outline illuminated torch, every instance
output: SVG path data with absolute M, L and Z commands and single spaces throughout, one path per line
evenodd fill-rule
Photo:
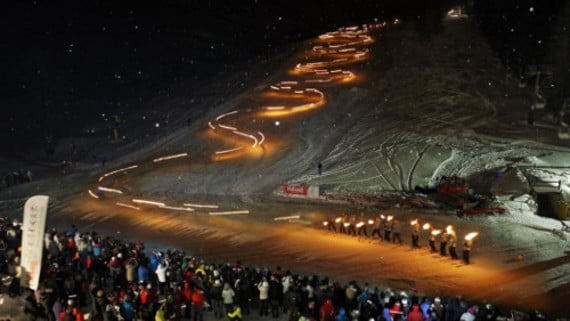
M 370 219 L 369 218 L 368 223 L 369 225 L 373 225 L 374 224 L 374 220 Z
M 429 230 L 431 227 L 432 226 L 428 223 L 426 223 L 422 226 L 423 230 Z
M 419 220 L 415 219 L 411 221 L 410 224 L 411 225 L 413 226 L 418 224 L 418 221 Z
M 357 229 L 358 228 L 360 228 L 364 226 L 365 224 L 366 223 L 362 221 L 356 224 Z
M 471 241 L 476 237 L 477 237 L 479 233 L 477 232 L 470 232 L 472 233 L 468 233 L 465 237 L 466 242 L 467 241 Z
M 392 215 L 388 215 L 390 216 L 387 216 L 387 221 L 391 221 L 394 217 Z

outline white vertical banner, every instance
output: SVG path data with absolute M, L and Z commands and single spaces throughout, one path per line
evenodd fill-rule
M 20 286 L 36 290 L 39 284 L 40 273 L 42 268 L 42 257 L 44 245 L 44 239 L 48 202 L 49 196 L 38 195 L 29 198 L 26 202 L 24 206 L 22 229 L 22 246 L 21 259 L 22 275 L 20 281 Z

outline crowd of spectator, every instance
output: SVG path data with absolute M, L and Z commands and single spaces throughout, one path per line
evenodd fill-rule
M 0 232 L 2 260 L 1 272 L 14 279 L 6 291 L 12 296 L 20 296 L 25 303 L 22 309 L 26 320 L 72 321 L 89 320 L 95 321 L 134 320 L 148 321 L 183 320 L 202 321 L 206 318 L 238 321 L 250 317 L 299 321 L 440 321 L 486 321 L 506 319 L 498 308 L 488 303 L 473 304 L 461 297 L 430 297 L 414 291 L 397 291 L 354 281 L 344 284 L 329 278 L 316 275 L 303 276 L 281 268 L 252 267 L 244 265 L 239 261 L 219 264 L 212 263 L 177 250 L 164 251 L 147 249 L 143 241 L 128 242 L 93 232 L 81 232 L 73 225 L 64 231 L 51 230 L 45 234 L 44 260 L 39 287 L 35 292 L 19 286 L 21 271 L 19 264 L 21 225 L 17 220 L 0 220 Z M 530 313 L 527 319 L 542 320 L 539 313 Z

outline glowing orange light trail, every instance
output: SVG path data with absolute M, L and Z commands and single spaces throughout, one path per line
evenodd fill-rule
M 303 79 L 285 80 L 269 86 L 268 91 L 270 99 L 289 99 L 293 104 L 277 104 L 261 106 L 253 115 L 265 117 L 280 117 L 311 110 L 322 107 L 326 104 L 325 92 L 314 87 L 303 87 L 308 84 L 329 86 L 335 83 L 344 83 L 355 80 L 357 76 L 351 71 L 337 68 L 341 65 L 346 65 L 367 59 L 370 55 L 370 51 L 363 47 L 375 41 L 369 34 L 369 29 L 387 27 L 387 22 L 345 27 L 318 36 L 316 41 L 320 44 L 313 46 L 306 54 L 315 60 L 299 63 L 288 73 Z M 239 128 L 245 119 L 243 115 L 251 110 L 233 110 L 219 115 L 207 123 L 208 128 L 225 136 L 234 136 L 238 139 L 246 139 L 250 141 L 249 150 L 246 145 L 236 143 L 237 146 L 219 149 L 213 153 L 212 160 L 219 160 L 232 159 L 231 155 L 241 156 L 261 145 L 266 141 L 266 136 L 261 130 L 248 131 Z M 164 209 L 192 212 L 196 208 L 218 208 L 218 205 L 183 203 L 183 207 L 145 199 L 131 199 L 132 203 L 149 205 Z M 138 164 L 108 172 L 99 177 L 98 183 L 111 176 L 137 169 Z M 154 158 L 151 163 L 155 163 L 187 157 L 187 152 Z M 208 215 L 224 215 L 249 214 L 248 210 L 209 212 Z M 115 194 L 123 194 L 122 189 L 98 186 L 97 191 Z M 116 201 L 117 206 L 140 210 L 138 206 Z M 101 199 L 100 195 L 89 189 L 88 194 L 95 199 Z M 261 152 L 265 153 L 272 148 L 263 148 Z M 387 220 L 392 220 L 394 216 L 388 215 Z M 340 223 L 342 218 L 336 218 L 335 222 Z M 396 19 L 392 22 L 397 25 L 400 21 Z M 285 217 L 281 219 L 291 219 L 294 217 Z M 279 120 L 274 124 L 279 127 Z M 373 224 L 372 220 L 367 224 Z M 344 223 L 346 227 L 350 223 Z M 228 141 L 235 142 L 233 139 Z

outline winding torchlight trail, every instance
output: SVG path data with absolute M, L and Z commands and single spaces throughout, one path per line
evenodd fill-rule
M 320 35 L 316 40 L 316 45 L 306 52 L 306 61 L 299 63 L 287 73 L 301 79 L 297 80 L 286 80 L 270 86 L 262 95 L 267 98 L 276 99 L 283 103 L 260 106 L 253 114 L 251 109 L 238 109 L 218 115 L 215 119 L 207 123 L 209 129 L 235 145 L 216 150 L 212 156 L 212 160 L 220 160 L 219 156 L 256 149 L 265 143 L 267 136 L 260 131 L 239 130 L 239 125 L 255 117 L 282 117 L 320 108 L 327 103 L 325 93 L 314 86 L 323 85 L 342 84 L 358 79 L 352 71 L 341 69 L 339 67 L 366 60 L 370 55 L 370 49 L 364 48 L 375 40 L 368 34 L 371 29 L 387 27 L 388 23 L 384 22 L 378 24 L 347 27 Z M 95 192 L 90 189 L 88 193 L 93 199 L 102 200 L 120 197 L 120 201 L 114 201 L 115 206 L 141 211 L 142 206 L 165 210 L 192 212 L 219 208 L 218 204 L 195 204 L 191 203 L 173 204 L 139 197 L 132 198 L 122 189 L 121 182 L 128 175 L 133 175 L 143 164 L 137 164 L 107 172 L 99 177 Z M 164 163 L 190 158 L 188 152 L 182 152 L 152 159 L 151 164 Z M 211 216 L 225 215 L 238 215 L 249 214 L 249 210 L 234 210 L 207 212 Z M 274 219 L 298 219 L 298 217 L 289 216 Z M 397 18 L 393 23 L 398 24 Z

